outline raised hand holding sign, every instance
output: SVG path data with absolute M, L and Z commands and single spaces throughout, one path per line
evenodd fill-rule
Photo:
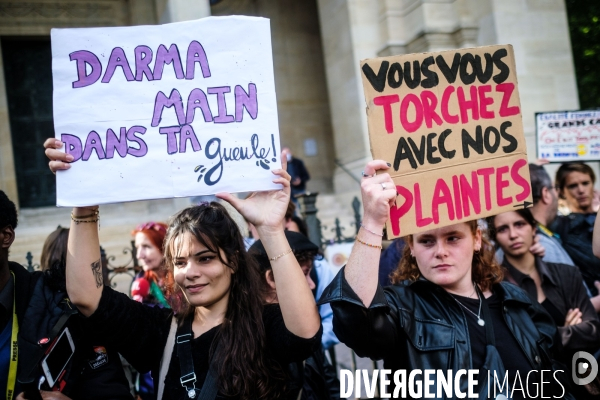
M 531 204 L 531 194 L 526 151 L 512 46 L 490 46 L 480 48 L 379 58 L 361 62 L 367 109 L 370 140 L 373 158 L 387 161 L 393 167 L 387 171 L 395 182 L 398 194 L 395 205 L 391 205 L 387 231 L 388 237 L 396 237 L 483 217 Z
M 64 151 L 71 156 L 71 168 L 57 175 L 57 205 L 68 206 L 103 203 L 233 192 L 280 189 L 281 185 L 272 182 L 271 170 L 281 168 L 279 136 L 270 38 L 269 19 L 249 17 L 210 17 L 202 20 L 155 26 L 73 29 L 53 29 L 52 36 L 55 137 L 64 143 Z

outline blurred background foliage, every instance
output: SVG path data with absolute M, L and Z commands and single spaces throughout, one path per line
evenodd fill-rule
M 580 109 L 595 109 L 600 108 L 600 0 L 566 0 L 567 9 L 571 41 L 572 46 L 580 104 Z

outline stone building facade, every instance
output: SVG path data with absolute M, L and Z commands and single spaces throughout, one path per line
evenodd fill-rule
M 525 130 L 530 160 L 535 159 L 534 113 L 540 111 L 574 110 L 579 108 L 564 0 L 222 0 L 213 5 L 207 0 L 0 0 L 0 43 L 14 47 L 14 40 L 47 40 L 52 27 L 117 26 L 174 22 L 208 16 L 237 14 L 263 16 L 271 19 L 275 77 L 282 144 L 291 147 L 296 155 L 304 160 L 312 176 L 307 189 L 321 193 L 319 203 L 322 219 L 326 220 L 336 214 L 347 214 L 350 220 L 350 200 L 360 190 L 356 180 L 370 155 L 365 108 L 358 60 L 380 56 L 509 43 L 514 46 Z M 46 206 L 28 207 L 18 198 L 28 180 L 20 177 L 15 165 L 24 165 L 15 142 L 26 141 L 28 132 L 18 132 L 12 129 L 9 99 L 15 83 L 4 79 L 11 60 L 3 60 L 0 50 L 0 188 L 21 205 L 21 224 L 12 257 L 21 262 L 25 250 L 39 252 L 43 238 L 59 224 L 68 225 L 68 211 Z M 189 202 L 185 198 L 103 206 L 103 226 L 100 240 L 115 248 L 128 240 L 128 233 L 135 224 L 148 220 L 162 220 Z M 42 137 L 53 136 L 53 130 L 42 130 Z

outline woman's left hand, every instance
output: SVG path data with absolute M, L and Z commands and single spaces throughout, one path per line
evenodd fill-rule
M 272 181 L 283 186 L 281 190 L 255 192 L 245 199 L 240 199 L 228 193 L 220 193 L 216 194 L 217 197 L 228 202 L 249 222 L 259 228 L 278 230 L 283 230 L 285 213 L 286 213 L 290 199 L 290 183 L 291 177 L 286 171 L 287 163 L 286 159 L 287 153 L 282 151 L 281 155 L 282 165 L 282 169 L 274 170 L 271 172 L 277 177 Z

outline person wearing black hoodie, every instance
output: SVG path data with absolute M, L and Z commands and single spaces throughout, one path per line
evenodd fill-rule
M 0 190 L 0 393 L 5 394 L 7 400 L 18 399 L 37 400 L 42 399 L 133 400 L 118 354 L 106 349 L 101 343 L 92 343 L 82 334 L 85 322 L 68 300 L 65 288 L 64 260 L 55 262 L 44 272 L 38 271 L 31 273 L 17 263 L 8 261 L 8 251 L 15 238 L 14 232 L 18 222 L 16 207 L 4 192 Z M 61 388 L 60 392 L 53 392 L 39 380 L 43 377 L 41 363 L 49 346 L 64 329 L 68 327 L 75 343 L 75 353 L 67 365 L 63 377 L 54 385 Z
M 20 386 L 15 378 L 19 364 L 23 359 L 14 350 L 18 335 L 18 329 L 21 325 L 36 283 L 42 274 L 38 272 L 31 274 L 22 266 L 8 260 L 9 249 L 15 238 L 15 229 L 18 222 L 16 208 L 13 202 L 9 200 L 6 194 L 0 190 L 0 398 L 5 394 L 7 400 L 12 400 L 20 390 Z

